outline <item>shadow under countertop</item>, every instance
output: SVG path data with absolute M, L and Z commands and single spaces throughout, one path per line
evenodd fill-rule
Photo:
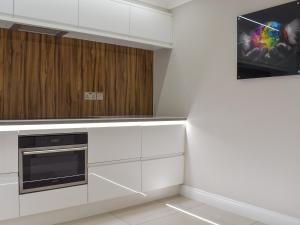
M 67 124 L 86 123 L 104 123 L 125 122 L 137 122 L 158 121 L 183 121 L 187 119 L 184 117 L 166 117 L 144 116 L 125 116 L 123 117 L 99 117 L 77 118 L 55 119 L 47 119 L 25 120 L 0 120 L 0 126 L 15 125 L 28 125 L 49 124 Z

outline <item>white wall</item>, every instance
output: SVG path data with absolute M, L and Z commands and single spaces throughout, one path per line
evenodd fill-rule
M 189 121 L 188 132 L 186 175 L 186 184 L 203 190 L 293 216 L 300 217 L 300 76 L 296 76 L 241 80 L 236 80 L 236 17 L 239 15 L 290 1 L 288 0 L 270 0 L 266 1 L 258 0 L 195 0 L 174 10 L 174 19 L 175 39 L 174 50 L 170 53 L 163 51 L 156 52 L 155 61 L 165 60 L 165 63 L 156 63 L 155 74 L 155 88 L 156 92 L 155 101 L 157 115 L 188 116 Z

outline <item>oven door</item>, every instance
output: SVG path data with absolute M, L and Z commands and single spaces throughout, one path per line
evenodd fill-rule
M 82 146 L 61 146 L 54 148 L 43 148 L 21 149 L 20 154 L 20 194 L 30 193 L 40 191 L 85 184 L 87 184 L 87 145 Z

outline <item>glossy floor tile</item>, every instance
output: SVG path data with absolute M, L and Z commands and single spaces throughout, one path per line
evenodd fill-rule
M 105 215 L 101 215 L 87 218 L 75 221 L 62 224 L 63 225 L 127 225 L 127 224 L 120 220 L 116 218 L 109 214 L 103 214 Z
M 198 216 L 214 221 L 216 223 L 224 225 L 252 225 L 256 222 L 252 220 L 244 217 L 233 214 L 229 212 L 205 205 L 202 206 L 191 210 L 190 211 L 190 212 Z
M 139 206 L 119 211 L 112 213 L 114 216 L 120 219 L 128 224 L 133 225 L 141 224 L 152 220 L 167 216 L 176 213 L 175 211 L 170 208 L 165 206 L 166 205 L 160 202 L 156 202 L 154 203 L 150 203 L 143 206 Z
M 143 223 L 143 225 L 211 225 L 211 224 L 204 221 L 188 215 L 179 213 L 176 213 L 162 218 L 150 221 L 146 223 Z
M 265 225 L 267 224 L 259 223 L 261 222 L 257 222 L 252 225 Z
M 147 225 L 265 225 L 247 218 L 233 214 L 229 212 L 218 209 L 193 200 L 178 196 L 176 197 L 165 199 L 139 206 L 128 208 L 103 215 L 88 218 L 63 224 L 64 225 L 142 225 L 140 224 Z
M 166 204 L 174 206 L 180 208 L 185 209 L 189 209 L 199 207 L 204 205 L 204 204 L 181 196 L 178 196 L 174 197 L 165 199 L 158 201 L 160 202 L 166 205 Z

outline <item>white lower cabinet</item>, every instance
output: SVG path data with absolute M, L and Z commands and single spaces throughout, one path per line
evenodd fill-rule
M 142 157 L 153 157 L 183 153 L 184 153 L 185 135 L 185 125 L 167 125 L 165 126 L 147 126 L 142 128 Z
M 4 174 L 13 173 L 17 173 L 18 171 L 18 132 L 16 131 L 6 131 L 4 132 L 0 132 L 0 173 Z
M 89 168 L 89 193 L 88 202 L 94 202 L 116 198 L 129 195 L 135 194 L 139 194 L 141 191 L 141 162 L 131 162 L 129 163 L 116 164 L 110 165 L 93 167 Z
M 95 163 L 106 162 L 139 158 L 141 157 L 141 127 L 109 127 L 105 128 L 92 128 L 88 129 L 89 143 L 89 163 Z
M 177 185 L 183 184 L 184 178 L 184 156 L 179 156 L 179 157 L 151 160 L 142 162 L 142 192 L 146 192 L 160 189 Z
M 4 220 L 14 218 L 19 216 L 19 203 L 18 182 L 18 175 L 16 174 L 0 174 L 0 220 Z
M 34 193 L 28 194 L 20 195 L 20 216 L 24 216 L 36 214 L 44 212 L 56 210 L 85 204 L 87 203 L 87 185 L 82 185 L 80 186 L 70 187 L 66 188 L 53 190 Z

